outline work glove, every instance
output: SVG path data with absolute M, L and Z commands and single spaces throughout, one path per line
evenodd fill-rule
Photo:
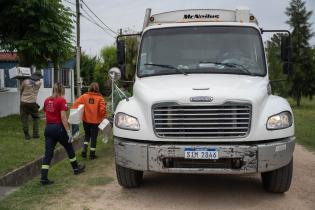
M 112 127 L 113 127 L 113 122 L 114 116 L 112 115 L 107 118 L 109 121 Z
M 72 143 L 73 142 L 73 138 L 72 134 L 70 130 L 67 130 L 68 139 L 68 143 Z

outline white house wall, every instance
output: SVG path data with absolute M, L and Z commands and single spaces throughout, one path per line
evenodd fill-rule
M 39 109 L 42 109 L 43 108 L 44 100 L 48 97 L 52 95 L 52 88 L 43 88 L 43 84 L 39 91 L 37 99 L 37 103 L 39 104 L 41 108 Z M 73 102 L 71 100 L 71 88 L 65 88 L 65 98 L 68 103 L 69 103 Z
M 17 92 L 16 88 L 12 88 L 11 90 L 4 92 L 0 92 L 0 117 L 9 116 L 7 115 L 15 114 L 19 113 L 19 109 L 20 101 L 19 93 Z

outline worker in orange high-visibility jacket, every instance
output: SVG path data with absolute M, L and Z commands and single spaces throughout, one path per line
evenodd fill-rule
M 82 151 L 82 157 L 85 158 L 87 157 L 87 153 L 89 142 L 90 144 L 90 159 L 94 159 L 98 157 L 95 155 L 96 149 L 96 145 L 98 133 L 98 126 L 106 116 L 106 103 L 103 97 L 99 91 L 99 86 L 97 82 L 92 82 L 87 93 L 85 93 L 78 98 L 73 105 L 72 108 L 77 108 L 81 104 L 85 105 L 84 106 L 83 118 L 82 119 L 85 132 L 85 137 L 83 146 Z

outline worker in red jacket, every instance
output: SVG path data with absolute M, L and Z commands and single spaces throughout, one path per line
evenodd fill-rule
M 84 106 L 83 118 L 82 119 L 85 132 L 85 138 L 82 150 L 82 157 L 85 158 L 87 157 L 87 150 L 89 142 L 91 142 L 90 151 L 90 159 L 94 159 L 98 157 L 95 154 L 97 138 L 98 134 L 98 126 L 106 116 L 106 103 L 103 97 L 99 91 L 99 87 L 98 83 L 94 82 L 90 85 L 88 92 L 79 97 L 75 102 L 71 108 L 77 108 L 81 104 L 85 105 Z
M 73 147 L 72 142 L 72 136 L 67 119 L 66 112 L 68 109 L 66 101 L 64 98 L 65 90 L 62 84 L 56 83 L 53 87 L 53 94 L 45 100 L 44 105 L 44 110 L 46 115 L 46 119 L 45 138 L 45 155 L 43 159 L 42 167 L 41 172 L 41 178 L 40 183 L 43 185 L 48 185 L 54 183 L 48 179 L 48 172 L 49 168 L 53 155 L 55 147 L 58 142 L 64 147 L 67 153 L 75 175 L 76 175 L 84 171 L 85 166 L 78 164 Z

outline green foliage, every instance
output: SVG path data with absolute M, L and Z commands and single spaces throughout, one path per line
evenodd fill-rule
M 108 72 L 110 68 L 118 66 L 117 59 L 117 51 L 116 46 L 107 46 L 103 48 L 100 53 L 100 58 L 88 56 L 83 53 L 81 57 L 81 75 L 83 79 L 85 85 L 89 85 L 92 81 L 98 82 L 100 86 L 100 90 L 103 95 L 109 96 L 111 92 L 111 81 L 108 75 Z M 124 80 L 130 81 L 134 79 L 135 71 L 136 71 L 137 55 L 138 51 L 139 41 L 137 37 L 125 37 L 126 49 L 125 74 Z M 131 88 L 127 86 L 131 83 L 124 83 L 123 86 L 128 89 Z
M 73 37 L 72 32 L 73 28 L 70 9 L 63 6 L 61 0 L 28 0 L 26 1 L 15 0 L 1 1 L 0 6 L 0 48 L 10 51 L 18 51 L 20 65 L 30 66 L 33 65 L 40 67 L 47 66 L 49 59 L 54 65 L 54 67 L 58 69 L 58 64 L 68 59 L 72 56 L 73 49 L 72 45 Z
M 312 50 L 309 45 L 309 40 L 314 34 L 311 30 L 311 24 L 309 20 L 312 14 L 312 11 L 307 11 L 305 4 L 302 0 L 291 0 L 289 7 L 286 8 L 286 14 L 290 19 L 286 22 L 293 28 L 292 37 L 292 44 L 293 52 L 292 59 L 294 63 L 294 72 L 290 80 L 290 94 L 296 101 L 299 107 L 302 96 L 306 96 L 311 98 L 315 91 L 314 82 L 315 84 L 315 74 L 314 57 L 312 60 Z
M 281 46 L 280 48 L 281 42 L 281 34 L 274 34 L 271 38 L 271 39 L 266 42 L 266 51 L 268 63 L 269 76 L 271 81 L 273 80 L 277 80 L 282 79 L 287 77 L 283 74 L 283 72 L 281 58 Z M 271 82 L 273 94 L 280 95 L 284 97 L 288 96 L 287 88 L 288 84 L 287 81 L 283 81 L 279 82 Z
M 101 59 L 102 59 L 104 63 L 104 67 L 108 68 L 108 69 L 116 65 L 117 65 L 117 56 L 116 47 L 114 46 L 110 46 L 102 48 L 101 53 Z
M 111 67 L 116 66 L 117 66 L 117 58 L 116 47 L 114 46 L 107 46 L 109 47 L 104 47 L 101 51 L 101 62 L 97 63 L 95 67 L 94 75 L 94 79 L 98 82 L 100 86 L 100 90 L 102 94 L 107 96 L 109 95 L 111 90 L 110 85 L 111 85 L 110 80 L 108 76 L 108 71 Z
M 312 101 L 307 98 L 302 98 L 303 103 L 304 104 L 298 107 L 294 105 L 294 101 L 290 99 L 289 102 L 291 103 L 294 115 L 295 125 L 295 133 L 297 138 L 297 142 L 305 146 L 310 149 L 315 150 L 315 131 L 314 127 L 315 123 L 315 103 L 313 99 Z
M 95 81 L 94 74 L 95 69 L 98 64 L 99 63 L 100 63 L 99 59 L 95 56 L 90 56 L 84 53 L 81 54 L 80 65 L 80 74 L 83 79 L 83 84 L 84 86 L 88 86 L 93 82 Z

